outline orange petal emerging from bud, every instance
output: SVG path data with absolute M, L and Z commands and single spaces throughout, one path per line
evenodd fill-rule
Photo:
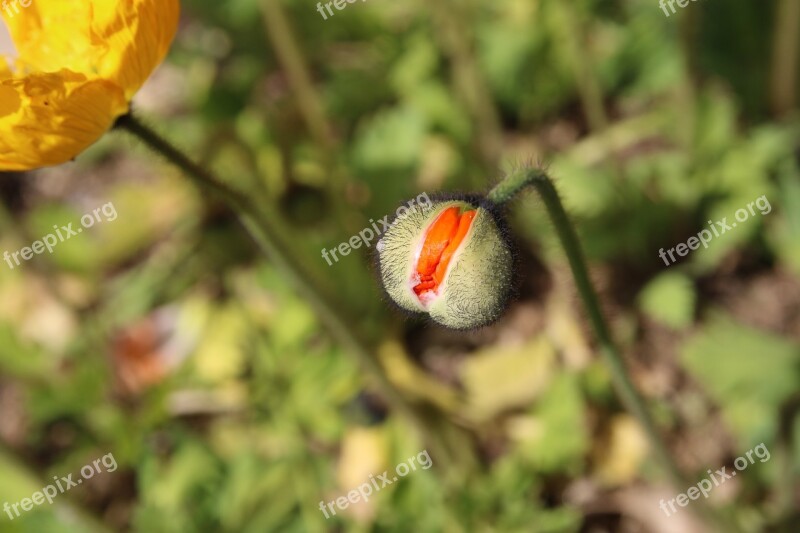
M 501 233 L 493 214 L 485 208 L 465 201 L 444 201 L 425 206 L 419 206 L 405 216 L 395 220 L 377 246 L 383 284 L 389 296 L 405 310 L 428 313 L 436 322 L 455 329 L 468 329 L 482 326 L 492 322 L 501 315 L 509 299 L 511 284 L 512 257 L 508 244 Z
M 423 303 L 431 295 L 435 295 L 444 278 L 453 255 L 458 249 L 471 226 L 477 212 L 473 210 L 460 214 L 460 209 L 454 206 L 446 209 L 438 216 L 428 230 L 421 250 L 416 269 L 419 280 L 412 288 Z

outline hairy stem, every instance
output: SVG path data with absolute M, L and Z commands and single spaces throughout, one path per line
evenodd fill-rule
M 567 256 L 578 291 L 585 306 L 593 329 L 598 339 L 602 353 L 611 372 L 617 390 L 625 406 L 638 420 L 648 434 L 652 447 L 664 468 L 675 482 L 683 482 L 683 477 L 668 452 L 645 405 L 645 401 L 636 389 L 627 372 L 621 357 L 613 341 L 599 304 L 597 296 L 590 279 L 576 233 L 565 211 L 555 188 L 544 170 L 536 168 L 525 168 L 511 174 L 490 192 L 489 199 L 498 204 L 506 203 L 525 187 L 530 186 L 536 189 L 543 201 Z
M 539 193 L 551 218 L 568 259 L 579 294 L 584 304 L 604 357 L 612 374 L 615 386 L 625 406 L 638 420 L 648 434 L 651 445 L 667 473 L 677 482 L 683 482 L 683 477 L 667 450 L 645 405 L 645 401 L 636 389 L 627 372 L 621 357 L 612 340 L 610 332 L 602 312 L 586 266 L 576 233 L 564 209 L 557 192 L 546 172 L 538 168 L 523 168 L 509 175 L 489 193 L 489 199 L 498 205 L 506 203 L 524 188 L 531 186 Z
M 149 147 L 183 170 L 199 187 L 217 196 L 235 213 L 241 224 L 263 253 L 305 300 L 311 305 L 329 332 L 347 351 L 355 356 L 358 362 L 376 382 L 381 393 L 394 408 L 408 419 L 420 432 L 422 437 L 429 443 L 445 464 L 451 463 L 454 445 L 443 442 L 435 428 L 442 424 L 442 420 L 410 404 L 387 377 L 383 368 L 360 337 L 355 334 L 330 300 L 314 287 L 298 261 L 294 260 L 277 239 L 270 233 L 258 208 L 248 197 L 224 184 L 209 171 L 193 162 L 182 152 L 131 114 L 119 118 L 115 127 L 125 130 L 137 137 Z
M 631 380 L 619 351 L 614 343 L 589 275 L 577 235 L 552 182 L 545 170 L 527 165 L 504 178 L 489 194 L 488 198 L 497 205 L 505 204 L 528 186 L 535 188 L 543 201 L 565 251 L 579 293 L 588 314 L 591 325 L 597 337 L 601 352 L 610 370 L 616 390 L 626 408 L 639 422 L 645 431 L 658 461 L 677 488 L 689 487 L 693 484 L 683 474 L 671 456 L 642 397 Z M 705 519 L 723 525 L 726 531 L 739 531 L 737 524 L 729 517 L 721 514 L 704 505 L 699 505 L 697 510 Z

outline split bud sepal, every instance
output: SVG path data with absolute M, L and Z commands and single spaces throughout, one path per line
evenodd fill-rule
M 461 330 L 478 328 L 490 324 L 499 318 L 507 307 L 512 293 L 514 260 L 503 217 L 494 204 L 479 196 L 451 197 L 434 198 L 428 205 L 420 205 L 403 216 L 394 219 L 376 247 L 381 282 L 388 296 L 402 309 L 412 312 L 426 313 L 436 322 L 449 328 Z

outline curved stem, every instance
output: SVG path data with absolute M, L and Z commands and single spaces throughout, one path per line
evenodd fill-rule
M 626 408 L 642 425 L 659 462 L 674 484 L 680 489 L 693 485 L 677 466 L 664 443 L 643 398 L 636 388 L 629 376 L 622 358 L 614 343 L 589 275 L 577 235 L 552 182 L 545 170 L 527 164 L 506 177 L 489 193 L 488 198 L 496 204 L 501 205 L 506 203 L 527 186 L 535 188 L 543 201 L 567 256 L 578 291 L 584 304 L 604 358 L 610 370 L 616 390 Z M 727 531 L 740 531 L 741 529 L 732 517 L 719 512 L 699 501 L 696 511 L 708 521 L 714 522 Z
M 636 389 L 627 372 L 621 356 L 614 343 L 600 307 L 596 293 L 590 280 L 578 239 L 574 229 L 563 207 L 556 189 L 544 170 L 537 168 L 523 168 L 509 175 L 489 193 L 489 199 L 498 204 L 506 203 L 525 187 L 532 186 L 537 190 L 543 201 L 567 256 L 578 291 L 584 304 L 604 357 L 610 369 L 615 386 L 624 405 L 638 420 L 648 435 L 651 445 L 663 467 L 675 482 L 681 484 L 685 482 L 680 470 L 672 459 L 659 434 L 643 398 Z
M 337 341 L 357 358 L 358 362 L 376 382 L 381 392 L 390 404 L 409 419 L 439 455 L 443 463 L 451 463 L 454 447 L 443 442 L 435 428 L 442 424 L 442 420 L 432 419 L 405 399 L 386 375 L 380 363 L 373 357 L 370 349 L 349 327 L 345 319 L 336 309 L 335 305 L 311 284 L 300 263 L 296 261 L 270 233 L 258 208 L 248 197 L 224 184 L 209 171 L 192 161 L 182 152 L 131 114 L 127 114 L 119 118 L 114 127 L 125 130 L 137 137 L 149 147 L 183 170 L 198 186 L 216 195 L 228 205 L 238 218 L 241 224 L 267 258 L 288 280 L 317 313 L 323 324 Z

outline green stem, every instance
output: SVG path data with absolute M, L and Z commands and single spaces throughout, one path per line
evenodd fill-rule
M 595 52 L 590 40 L 585 38 L 592 33 L 588 25 L 585 10 L 581 6 L 568 2 L 556 2 L 554 5 L 559 35 L 564 44 L 576 83 L 577 90 L 591 135 L 601 140 L 607 147 L 611 167 L 620 182 L 626 181 L 626 173 L 619 151 L 614 147 L 612 139 L 607 134 L 611 122 L 605 108 L 603 90 L 596 68 Z
M 772 111 L 779 118 L 784 118 L 796 107 L 798 51 L 800 20 L 800 3 L 795 0 L 779 0 L 775 12 L 775 27 L 773 35 L 770 89 Z
M 617 390 L 625 406 L 638 420 L 648 435 L 651 445 L 663 467 L 676 483 L 684 484 L 684 477 L 670 455 L 659 434 L 642 397 L 636 389 L 627 372 L 621 356 L 614 343 L 600 307 L 598 299 L 589 276 L 577 236 L 560 200 L 558 193 L 544 170 L 536 168 L 523 168 L 509 175 L 489 193 L 489 199 L 498 204 L 506 203 L 525 187 L 530 186 L 534 187 L 540 195 L 551 218 L 568 259 L 578 291 L 586 308 L 593 329 L 598 339 L 602 353 L 609 367 Z
M 297 96 L 298 108 L 312 135 L 318 144 L 326 152 L 326 158 L 331 158 L 331 151 L 335 148 L 334 134 L 325 112 L 324 107 L 311 80 L 310 70 L 291 28 L 290 22 L 278 0 L 261 0 L 260 5 L 263 21 L 267 31 L 267 36 L 271 43 L 277 59 L 285 71 L 293 92 Z
M 577 288 L 589 316 L 590 322 L 599 342 L 601 352 L 610 370 L 615 387 L 625 407 L 639 422 L 645 431 L 658 461 L 676 486 L 681 489 L 693 485 L 677 466 L 664 443 L 642 397 L 631 380 L 619 351 L 614 343 L 589 275 L 577 235 L 552 182 L 544 169 L 527 165 L 506 177 L 489 193 L 488 198 L 497 205 L 505 204 L 528 186 L 535 188 L 543 201 L 567 256 Z M 738 525 L 728 516 L 724 515 L 705 505 L 699 505 L 696 510 L 706 519 L 723 526 L 725 531 L 740 531 Z
M 358 362 L 376 382 L 378 387 L 389 403 L 410 421 L 441 458 L 443 463 L 450 464 L 454 460 L 452 455 L 463 449 L 451 440 L 440 439 L 436 429 L 446 424 L 444 418 L 410 404 L 387 377 L 383 368 L 360 337 L 351 331 L 346 320 L 331 301 L 311 284 L 302 267 L 270 233 L 258 208 L 248 197 L 224 184 L 209 171 L 191 161 L 188 157 L 153 130 L 143 124 L 130 113 L 119 118 L 115 127 L 125 130 L 137 137 L 149 147 L 183 170 L 198 186 L 218 196 L 237 216 L 241 224 L 264 254 L 315 311 L 328 331 L 347 351 L 355 356 Z
M 503 137 L 500 117 L 485 78 L 481 72 L 474 51 L 476 49 L 474 31 L 476 15 L 472 3 L 466 3 L 461 0 L 437 0 L 431 3 L 422 1 L 426 9 L 430 8 L 437 28 L 436 35 L 451 64 L 451 70 L 455 87 L 466 108 L 471 115 L 475 125 L 474 134 L 482 164 L 487 169 L 495 168 L 502 149 Z

